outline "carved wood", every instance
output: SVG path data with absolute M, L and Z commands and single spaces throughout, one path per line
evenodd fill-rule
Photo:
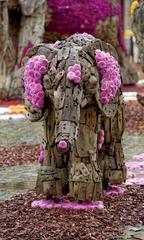
M 121 140 L 124 128 L 124 105 L 122 99 L 121 89 L 119 89 L 114 99 L 108 105 L 102 105 L 99 99 L 100 80 L 101 76 L 96 66 L 93 54 L 96 49 L 108 49 L 111 54 L 117 58 L 116 51 L 112 46 L 92 37 L 87 37 L 83 34 L 75 34 L 65 40 L 60 42 L 56 50 L 49 45 L 38 46 L 34 48 L 29 52 L 28 57 L 31 57 L 41 53 L 41 48 L 43 54 L 45 48 L 45 57 L 49 51 L 48 61 L 49 60 L 47 72 L 43 78 L 43 84 L 45 95 L 45 107 L 40 110 L 32 107 L 30 103 L 26 101 L 26 106 L 29 113 L 35 116 L 35 122 L 39 113 L 43 117 L 44 135 L 44 161 L 39 169 L 36 187 L 38 193 L 42 193 L 50 197 L 59 197 L 65 193 L 71 199 L 79 201 L 100 199 L 102 196 L 103 187 L 109 183 L 114 184 L 120 184 L 126 180 L 126 170 L 124 160 L 123 150 Z M 81 66 L 81 81 L 80 85 L 74 84 L 66 79 L 68 66 L 79 63 Z M 105 131 L 105 140 L 101 150 L 97 150 L 98 137 L 98 133 L 101 128 Z M 67 142 L 69 147 L 66 152 L 60 151 L 57 147 L 57 143 L 63 139 Z M 34 121 L 34 117 L 30 120 Z

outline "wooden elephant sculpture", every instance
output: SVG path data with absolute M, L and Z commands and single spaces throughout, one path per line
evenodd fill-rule
M 111 184 L 120 184 L 126 180 L 126 171 L 122 146 L 121 139 L 124 127 L 124 119 L 123 98 L 121 90 L 121 80 L 120 69 L 117 60 L 117 54 L 114 48 L 109 44 L 103 42 L 88 34 L 75 34 L 64 40 L 55 44 L 41 44 L 31 49 L 25 59 L 24 71 L 25 105 L 28 112 L 28 118 L 32 121 L 43 121 L 44 133 L 43 147 L 44 154 L 41 158 L 41 165 L 38 174 L 36 188 L 38 193 L 43 193 L 49 197 L 60 196 L 66 193 L 70 198 L 81 201 L 98 199 L 102 196 L 103 188 Z

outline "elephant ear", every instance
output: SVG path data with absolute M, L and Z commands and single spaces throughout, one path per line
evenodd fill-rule
M 122 78 L 121 71 L 120 67 L 118 63 L 118 56 L 116 51 L 114 47 L 110 44 L 104 42 L 99 39 L 95 39 L 89 43 L 85 46 L 83 48 L 84 51 L 88 54 L 94 59 L 95 59 L 95 66 L 100 74 L 98 75 L 100 76 L 98 80 L 99 82 L 99 88 L 96 89 L 95 96 L 96 101 L 100 109 L 101 113 L 108 117 L 114 117 L 117 111 L 119 105 L 122 104 L 123 100 L 121 86 Z
M 49 70 L 49 65 L 50 63 L 57 53 L 58 50 L 51 44 L 40 44 L 30 49 L 28 53 L 23 61 L 24 66 L 23 77 L 24 86 L 25 94 L 25 105 L 27 109 L 31 116 L 30 120 L 34 121 L 34 120 L 39 118 L 39 115 L 41 118 L 44 111 L 45 99 L 45 83 L 44 85 L 45 80 L 44 79 L 47 74 Z M 47 85 L 51 84 L 46 81 Z

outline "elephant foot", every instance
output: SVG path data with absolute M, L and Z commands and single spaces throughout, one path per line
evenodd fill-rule
M 36 185 L 36 190 L 38 194 L 43 194 L 47 196 L 47 199 L 56 198 L 61 198 L 62 195 L 66 193 L 68 193 L 68 188 L 67 186 L 68 184 L 66 176 L 66 170 L 65 168 L 59 169 L 55 168 L 55 169 L 49 166 L 42 166 L 38 173 L 38 175 Z
M 68 198 L 72 200 L 78 200 L 79 202 L 80 203 L 86 201 L 94 201 L 100 199 L 101 199 L 102 195 L 102 183 L 101 181 L 97 182 L 92 181 L 82 182 L 77 182 L 71 181 L 70 184 L 70 190 L 68 194 L 67 195 Z

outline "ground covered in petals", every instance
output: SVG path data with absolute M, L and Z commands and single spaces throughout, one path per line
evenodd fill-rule
M 34 191 L 30 191 L 26 194 L 16 197 L 10 201 L 0 202 L 0 208 L 1 215 L 0 220 L 0 237 L 4 240 L 9 240 L 13 239 L 20 240 L 37 240 L 41 239 L 54 240 L 85 240 L 92 240 L 96 239 L 101 240 L 118 240 L 120 235 L 122 234 L 124 225 L 144 224 L 144 210 L 143 206 L 144 202 L 144 187 L 132 186 L 127 188 L 124 194 L 117 196 L 108 196 L 104 197 L 104 209 L 83 210 L 75 211 L 56 208 L 58 209 L 51 209 L 31 208 L 31 202 L 36 199 L 40 199 L 41 196 L 37 197 Z
M 30 145 L 24 144 L 20 144 L 22 145 L 17 145 L 5 147 L 0 147 L 0 168 L 10 167 L 11 166 L 20 165 L 32 162 L 36 162 L 38 160 L 39 152 L 39 148 L 40 148 L 39 144 L 28 144 Z
M 143 106 L 135 101 L 128 101 L 125 106 L 125 130 L 128 131 L 132 133 L 136 133 L 140 134 L 144 133 L 144 106 Z

